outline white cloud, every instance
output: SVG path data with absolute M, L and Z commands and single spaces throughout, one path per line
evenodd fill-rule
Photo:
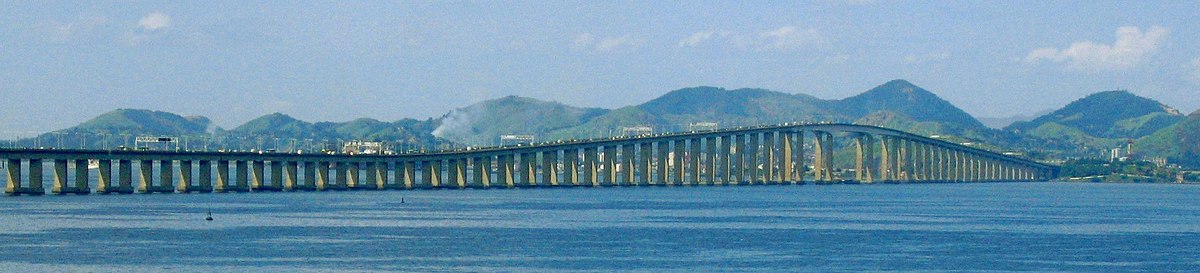
M 1116 29 L 1116 41 L 1112 44 L 1100 44 L 1090 41 L 1076 42 L 1066 49 L 1046 48 L 1041 48 L 1033 50 L 1022 60 L 1029 65 L 1043 61 L 1051 61 L 1057 63 L 1065 63 L 1069 69 L 1100 71 L 1122 70 L 1134 67 L 1159 48 L 1160 44 L 1169 32 L 1166 28 L 1154 26 L 1143 33 L 1138 27 L 1127 26 Z
M 579 49 L 590 47 L 594 41 L 593 36 L 589 33 L 582 33 L 576 37 L 576 38 L 573 42 L 573 47 Z
M 707 32 L 698 32 L 693 34 L 687 38 L 681 40 L 678 44 L 679 47 L 695 47 L 707 40 L 711 39 L 718 33 L 714 31 Z
M 922 54 L 910 54 L 904 57 L 905 62 L 910 63 L 922 63 L 938 61 L 945 60 L 950 58 L 950 52 L 942 50 L 944 51 L 933 52 Z
M 632 38 L 628 35 L 626 35 L 619 37 L 612 37 L 601 39 L 599 43 L 595 47 L 597 51 L 608 51 L 626 47 L 631 48 L 635 48 L 640 47 L 644 40 Z
M 800 29 L 793 26 L 786 26 L 773 30 L 764 32 L 759 34 L 761 39 L 759 42 L 761 48 L 780 50 L 796 50 L 812 44 L 819 44 L 824 42 L 824 39 L 820 33 L 814 29 Z
M 149 31 L 154 31 L 165 28 L 170 26 L 171 20 L 169 16 L 161 12 L 155 11 L 141 18 L 138 22 L 138 26 L 143 29 Z
M 813 45 L 821 44 L 825 42 L 823 35 L 813 28 L 803 29 L 790 25 L 766 31 L 756 32 L 744 32 L 714 31 L 697 32 L 679 41 L 677 47 L 697 47 L 709 41 L 718 41 L 742 48 L 748 48 L 762 50 L 769 50 L 788 51 L 801 49 Z
M 587 50 L 595 52 L 607 52 L 625 49 L 636 49 L 641 47 L 647 40 L 635 38 L 628 34 L 617 37 L 609 37 L 597 38 L 589 33 L 582 33 L 572 42 L 572 47 L 576 49 Z

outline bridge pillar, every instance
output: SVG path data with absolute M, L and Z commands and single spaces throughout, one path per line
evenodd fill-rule
M 947 181 L 946 170 L 946 154 L 944 148 L 939 146 L 934 146 L 933 149 L 936 165 L 935 176 L 937 181 L 942 182 Z
M 670 147 L 669 142 L 662 141 L 655 144 L 656 148 L 656 169 L 654 179 L 650 184 L 661 185 L 670 185 L 669 176 L 669 172 L 668 168 L 669 164 L 669 151 Z
M 140 180 L 139 185 L 137 191 L 139 193 L 150 193 L 150 189 L 153 185 L 153 161 L 147 160 L 141 160 L 139 163 L 139 176 Z
M 298 162 L 294 161 L 289 161 L 282 163 L 284 164 L 283 171 L 283 179 L 284 177 L 283 190 L 286 191 L 294 191 L 298 190 L 302 186 L 299 182 L 298 177 L 298 173 L 299 169 Z
M 635 166 L 631 166 L 631 170 L 636 170 L 637 179 L 632 184 L 636 186 L 641 185 L 653 185 L 653 177 L 652 172 L 654 159 L 653 152 L 653 142 L 643 142 L 637 144 L 637 154 Z
M 29 177 L 28 186 L 22 190 L 25 194 L 34 195 L 44 195 L 45 191 L 43 185 L 43 167 L 44 169 L 43 161 L 39 159 L 30 159 L 28 161 L 29 171 L 28 169 Z
M 374 161 L 367 161 L 357 163 L 361 171 L 359 172 L 361 176 L 357 185 L 356 189 L 369 190 L 377 190 L 382 188 L 378 184 L 378 178 L 376 170 L 377 168 Z M 453 179 L 448 181 L 453 183 Z M 451 170 L 454 168 L 450 165 Z
M 795 158 L 796 162 L 794 164 L 795 168 L 794 181 L 798 184 L 803 184 L 805 174 L 808 168 L 805 144 L 805 134 L 803 130 L 800 130 L 795 132 L 793 139 L 794 140 Z
M 315 188 L 317 191 L 330 190 L 333 188 L 330 184 L 330 162 L 320 161 L 314 163 L 315 170 L 314 174 L 315 180 Z
M 599 186 L 598 173 L 599 175 L 598 155 L 598 151 L 596 147 L 586 147 L 583 149 L 584 157 L 584 172 L 582 184 L 586 186 L 596 187 Z
M 776 141 L 774 132 L 762 132 L 761 153 L 761 158 L 759 162 L 760 174 L 762 178 L 762 184 L 776 184 L 777 180 L 776 173 L 775 171 L 777 155 L 775 151 Z
M 429 160 L 423 162 L 424 169 L 423 173 L 425 186 L 429 188 L 439 188 L 443 187 L 442 182 L 442 173 L 441 173 L 443 161 L 439 159 L 437 160 Z M 510 164 L 509 168 L 510 178 L 512 174 L 512 167 Z M 509 159 L 511 165 L 513 160 Z M 513 184 L 509 184 L 511 188 Z
M 269 167 L 271 171 L 270 180 L 270 186 L 273 191 L 279 191 L 284 190 L 284 185 L 286 182 L 284 181 L 283 166 L 282 162 L 276 160 L 272 160 L 269 164 Z
M 983 182 L 987 180 L 986 169 L 986 160 L 980 155 L 975 155 L 976 169 L 976 182 Z
M 252 191 L 263 191 L 264 186 L 264 162 L 255 160 L 253 161 L 249 161 L 250 171 L 249 170 L 250 180 L 250 187 Z
M 234 185 L 230 187 L 230 191 L 246 192 L 250 192 L 249 176 L 250 170 L 248 166 L 250 165 L 247 161 L 243 160 L 239 160 L 234 162 L 234 166 L 237 168 L 234 171 Z
M 745 168 L 748 184 L 753 185 L 762 184 L 762 167 L 760 159 L 760 154 L 762 142 L 760 133 L 746 134 L 748 142 L 744 156 Z
M 526 181 L 529 176 L 527 172 L 528 172 L 528 167 L 526 164 L 526 155 L 522 153 L 514 153 L 512 158 L 511 158 L 514 170 L 513 175 L 514 187 L 524 187 L 529 185 L 529 181 Z
M 403 161 L 400 168 L 400 173 L 403 174 L 403 184 L 405 189 L 412 189 L 417 186 L 416 183 L 416 174 L 415 176 L 416 168 L 416 161 Z
M 559 151 L 541 151 L 542 165 L 542 183 L 551 186 L 559 186 L 558 175 L 558 163 L 559 165 L 558 155 Z
M 881 181 L 889 182 L 893 180 L 892 160 L 894 154 L 892 151 L 893 147 L 890 136 L 883 135 L 879 137 L 880 151 L 879 165 L 878 169 L 879 173 L 878 176 Z
M 795 168 L 794 164 L 795 150 L 795 132 L 785 132 L 781 134 L 781 145 L 780 149 L 781 153 L 780 157 L 781 161 L 779 164 L 781 169 L 781 173 L 780 182 L 784 184 L 795 184 Z
M 717 147 L 718 137 L 709 137 L 704 140 L 704 149 L 703 153 L 705 157 L 705 171 L 704 180 L 707 185 L 715 185 L 718 183 L 717 176 L 717 170 L 718 160 Z
M 860 134 L 854 139 L 856 150 L 856 180 L 865 183 L 874 183 L 873 174 L 874 169 L 871 165 L 874 160 L 874 154 L 873 150 L 874 144 L 871 136 L 867 134 Z
M 112 174 L 112 161 L 107 159 L 102 159 L 98 161 L 98 176 L 97 193 L 102 194 L 112 193 L 117 188 L 113 186 Z
M 68 188 L 69 178 L 67 172 L 68 168 L 68 164 L 67 160 L 61 159 L 54 159 L 53 162 L 53 169 L 54 173 L 53 178 L 53 182 L 51 188 L 51 193 L 56 195 L 61 194 L 64 188 Z
M 198 192 L 209 193 L 213 191 L 212 166 L 213 162 L 209 160 L 198 160 L 198 176 L 197 180 L 198 184 L 194 186 L 189 186 L 189 190 L 194 192 Z
M 912 182 L 917 180 L 917 164 L 918 160 L 916 147 L 911 139 L 905 139 L 901 141 L 900 149 L 905 152 L 901 152 L 904 156 L 904 180 L 908 182 Z
M 617 186 L 617 171 L 616 167 L 617 157 L 617 146 L 604 146 L 602 156 L 600 159 L 604 174 L 604 177 L 602 185 L 609 186 Z
M 179 160 L 179 180 L 176 186 L 176 192 L 183 193 L 188 193 L 192 192 L 192 184 L 195 183 L 193 176 L 193 165 L 192 161 L 188 160 Z
M 78 194 L 90 194 L 91 190 L 89 184 L 89 164 L 87 159 L 77 159 L 74 163 L 75 168 L 74 170 L 75 172 L 73 176 L 75 184 L 71 189 L 73 193 Z
M 461 189 L 466 188 L 466 159 L 464 158 L 460 159 L 456 158 L 448 159 L 448 177 L 447 181 L 449 184 L 447 188 L 455 187 Z
M 213 191 L 217 193 L 222 193 L 226 192 L 230 190 L 230 182 L 229 161 L 225 160 L 216 160 L 216 184 L 214 187 Z
M 498 156 L 499 179 L 505 187 L 511 188 L 515 186 L 514 179 L 514 159 L 512 154 L 503 154 Z
M 832 172 L 833 166 L 833 148 L 832 150 L 833 142 L 831 133 L 820 131 L 814 131 L 814 136 L 816 137 L 815 148 L 816 152 L 815 156 L 814 171 L 816 175 L 815 180 L 822 182 L 832 182 L 833 180 Z
M 918 145 L 919 154 L 921 158 L 920 165 L 920 171 L 919 180 L 926 182 L 932 181 L 933 179 L 934 167 L 936 163 L 934 161 L 934 157 L 931 153 L 929 144 L 923 142 L 919 142 Z
M 374 169 L 373 167 L 376 186 L 376 189 L 380 190 L 384 190 L 392 188 L 390 181 L 389 172 L 389 162 L 385 161 L 373 161 Z M 464 175 L 465 177 L 465 170 L 467 162 L 467 158 L 463 158 L 460 163 L 463 169 Z M 461 186 L 465 188 L 465 183 Z
M 685 158 L 686 165 L 686 169 L 688 169 L 688 176 L 691 176 L 686 181 L 691 185 L 702 185 L 703 183 L 702 175 L 701 154 L 702 138 L 694 138 L 688 140 L 688 151 Z
M 964 154 L 959 150 L 953 148 L 950 152 L 952 159 L 951 163 L 953 180 L 951 181 L 958 182 L 965 182 L 965 159 L 963 158 Z
M 636 144 L 632 144 L 626 143 L 621 146 L 621 160 L 618 184 L 625 186 L 635 185 L 636 178 L 635 167 L 638 161 L 635 149 Z
M 962 153 L 963 175 L 962 180 L 965 182 L 972 182 L 974 179 L 974 174 L 973 170 L 974 164 L 973 159 L 969 153 L 964 152 Z
M 360 189 L 361 183 L 362 182 L 360 178 L 361 173 L 360 171 L 362 162 L 345 162 L 346 167 L 343 171 L 339 172 L 346 177 L 342 185 L 346 188 L 351 189 Z M 442 162 L 438 161 L 434 164 L 439 164 Z M 435 188 L 439 185 L 431 185 Z M 438 175 L 438 172 L 433 175 Z
M 734 137 L 729 135 L 720 136 L 720 142 L 718 150 L 714 154 L 716 161 L 716 169 L 714 173 L 718 179 L 714 184 L 727 185 L 733 180 L 732 164 L 733 164 L 732 158 L 733 150 L 732 142 L 734 141 Z
M 176 189 L 174 185 L 174 162 L 171 160 L 159 160 L 159 185 L 152 188 L 154 192 L 163 193 L 174 193 Z
M 684 162 L 685 156 L 686 142 L 682 139 L 671 141 L 673 149 L 670 157 L 671 163 L 671 185 L 686 185 L 685 174 L 686 173 L 685 168 L 686 163 Z
M 564 167 L 563 172 L 563 178 L 568 185 L 573 186 L 580 186 L 579 170 L 580 172 L 580 157 L 579 150 L 575 148 L 570 148 L 563 151 L 563 163 Z
M 135 193 L 135 188 L 133 184 L 132 160 L 118 160 L 117 175 L 117 187 L 113 189 L 109 192 L 130 194 Z
M 792 169 L 790 165 L 792 161 L 791 158 L 790 135 L 789 137 L 790 132 L 775 132 L 772 142 L 772 166 L 773 174 L 771 175 L 773 183 L 774 184 L 782 185 L 790 182 L 790 175 L 788 172 Z

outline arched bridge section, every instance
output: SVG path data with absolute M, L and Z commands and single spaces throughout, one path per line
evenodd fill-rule
M 375 155 L 274 153 L 8 149 L 0 151 L 7 195 L 45 195 L 43 184 L 50 182 L 52 194 L 214 192 L 341 190 L 358 189 L 438 189 L 586 186 L 720 185 L 745 185 L 823 183 L 854 181 L 862 183 L 1032 181 L 1044 181 L 1055 177 L 1056 167 L 1025 159 L 881 127 L 850 124 L 791 124 L 733 128 L 720 130 L 552 142 L 531 145 L 479 148 L 416 154 Z M 835 153 L 846 157 L 835 161 Z

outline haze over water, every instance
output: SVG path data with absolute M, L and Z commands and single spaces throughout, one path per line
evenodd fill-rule
M 1191 271 L 1200 266 L 1200 199 L 1200 188 L 1182 185 L 1084 184 L 1060 183 L 997 183 L 989 184 L 951 184 L 790 186 L 586 188 L 522 190 L 436 190 L 357 192 L 14 197 L 0 200 L 0 271 L 318 271 L 396 271 L 671 272 L 726 271 L 742 272 L 895 270 L 910 271 Z M 206 210 L 211 210 L 216 221 L 204 222 Z

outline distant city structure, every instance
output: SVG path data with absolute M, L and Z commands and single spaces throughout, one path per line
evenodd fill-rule
M 639 126 L 623 127 L 621 128 L 622 136 L 630 136 L 649 135 L 653 134 L 654 131 L 652 127 L 648 126 L 640 125 Z
M 139 136 L 135 138 L 134 149 L 143 150 L 169 150 L 173 148 L 178 149 L 179 147 L 179 139 L 176 137 L 148 136 Z
M 500 145 L 505 146 L 523 144 L 532 144 L 536 142 L 536 137 L 532 135 L 500 135 Z
M 1133 140 L 1128 140 L 1124 146 L 1124 147 L 1119 146 L 1108 150 L 1108 155 L 1111 162 L 1124 162 L 1133 159 Z
M 694 123 L 691 123 L 688 125 L 689 131 L 713 131 L 717 130 L 718 126 L 717 122 L 698 122 Z
M 387 150 L 385 142 L 365 141 L 348 141 L 343 144 L 342 151 L 343 153 L 352 154 L 391 154 L 391 151 Z

